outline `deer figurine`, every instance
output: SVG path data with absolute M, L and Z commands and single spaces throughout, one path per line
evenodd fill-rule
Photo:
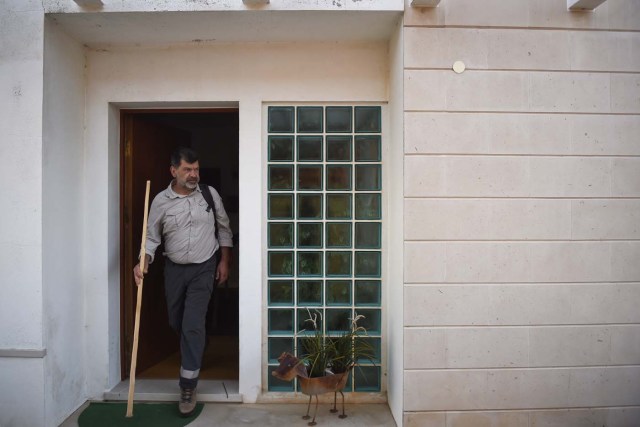
M 277 359 L 280 364 L 276 370 L 272 372 L 272 375 L 279 379 L 286 381 L 290 381 L 298 377 L 301 387 L 302 393 L 309 396 L 309 400 L 307 408 L 307 414 L 301 418 L 307 420 L 310 418 L 309 413 L 311 400 L 314 395 L 316 399 L 315 409 L 312 421 L 307 424 L 314 427 L 318 406 L 318 395 L 334 391 L 334 404 L 331 410 L 332 413 L 338 412 L 337 407 L 337 394 L 339 391 L 342 396 L 342 413 L 339 418 L 346 418 L 343 390 L 348 379 L 349 374 L 349 370 L 339 374 L 328 373 L 326 376 L 310 378 L 307 372 L 307 369 L 303 362 L 289 353 L 284 352 Z

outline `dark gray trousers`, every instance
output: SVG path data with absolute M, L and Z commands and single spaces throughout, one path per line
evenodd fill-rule
M 199 264 L 177 264 L 166 258 L 165 267 L 165 293 L 168 310 L 168 317 L 170 325 L 180 335 L 181 364 L 179 385 L 183 388 L 193 389 L 197 386 L 206 340 L 206 334 L 205 323 L 208 305 L 214 289 L 214 283 L 218 260 L 217 252 L 211 259 Z

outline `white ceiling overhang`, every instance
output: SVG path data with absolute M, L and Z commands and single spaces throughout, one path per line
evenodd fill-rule
M 61 25 L 70 36 L 92 49 L 110 46 L 152 46 L 178 44 L 251 42 L 279 42 L 384 41 L 390 38 L 402 15 L 402 11 L 392 10 L 236 10 L 230 11 L 108 12 L 47 13 L 48 17 Z

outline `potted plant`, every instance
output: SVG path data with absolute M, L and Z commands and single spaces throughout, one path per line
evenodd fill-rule
M 318 311 L 312 315 L 309 311 L 309 317 L 306 321 L 313 327 L 313 334 L 303 335 L 300 340 L 301 348 L 297 348 L 298 358 L 288 353 L 283 353 L 278 359 L 280 365 L 272 374 L 283 380 L 292 380 L 297 376 L 299 381 L 302 392 L 309 396 L 307 412 L 303 419 L 310 419 L 309 410 L 312 397 L 316 396 L 316 405 L 313 420 L 307 424 L 311 426 L 316 425 L 315 420 L 318 404 L 318 395 L 334 391 L 334 405 L 330 412 L 337 412 L 337 392 L 342 394 L 342 413 L 339 418 L 346 418 L 344 407 L 344 395 L 342 391 L 347 383 L 351 370 L 362 360 L 374 360 L 374 350 L 367 340 L 363 339 L 367 334 L 366 328 L 358 325 L 358 321 L 365 316 L 359 315 L 352 319 L 348 330 L 333 336 L 324 333 L 317 323 L 321 315 Z

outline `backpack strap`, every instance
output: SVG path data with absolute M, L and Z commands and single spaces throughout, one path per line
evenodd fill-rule
M 202 183 L 198 183 L 200 188 L 203 196 L 209 207 L 209 209 L 213 211 L 213 215 L 215 224 L 215 237 L 217 241 L 219 241 L 218 234 L 217 213 L 216 207 L 210 190 L 208 185 Z

